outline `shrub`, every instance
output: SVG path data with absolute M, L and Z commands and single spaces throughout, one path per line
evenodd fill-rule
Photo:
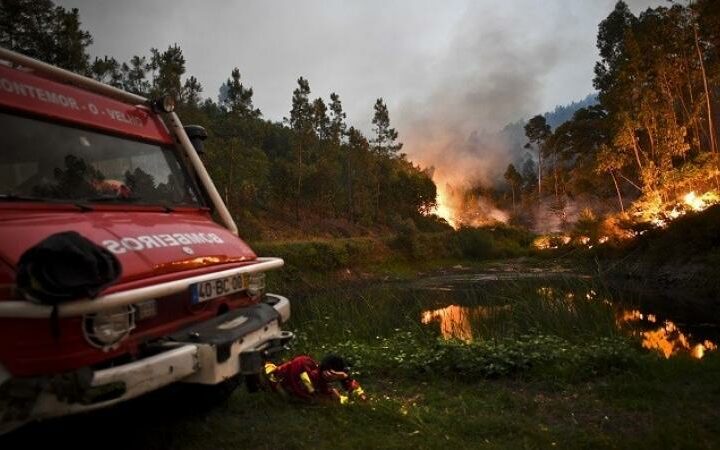
M 408 256 L 415 257 L 418 255 L 419 248 L 418 237 L 418 230 L 413 220 L 408 218 L 398 223 L 395 228 L 395 236 L 394 243 L 396 247 Z
M 373 343 L 351 340 L 331 345 L 323 344 L 315 349 L 318 354 L 331 351 L 345 355 L 351 361 L 355 371 L 368 374 L 399 373 L 411 377 L 424 377 L 430 375 L 452 376 L 466 379 L 506 377 L 524 374 L 548 372 L 574 378 L 583 378 L 610 373 L 633 366 L 640 356 L 640 351 L 628 339 L 621 337 L 599 337 L 583 343 L 571 342 L 555 335 L 528 334 L 510 338 L 477 341 L 469 343 L 451 340 L 431 339 L 419 332 L 400 331 L 391 337 L 379 338 Z

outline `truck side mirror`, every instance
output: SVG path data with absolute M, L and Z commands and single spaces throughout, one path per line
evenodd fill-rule
M 203 142 L 208 136 L 207 132 L 204 127 L 197 125 L 186 125 L 184 129 L 189 139 L 196 151 L 200 155 L 204 155 L 204 146 Z

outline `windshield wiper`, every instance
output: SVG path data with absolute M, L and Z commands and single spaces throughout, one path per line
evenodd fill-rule
M 90 206 L 69 200 L 48 198 L 20 195 L 12 193 L 4 193 L 0 195 L 0 201 L 26 202 L 24 201 L 42 203 L 62 204 L 67 203 L 71 204 L 79 209 L 84 212 L 91 211 L 94 209 Z
M 12 193 L 2 193 L 0 196 L 0 201 L 23 201 L 44 202 L 49 200 L 41 197 L 28 196 L 20 195 Z

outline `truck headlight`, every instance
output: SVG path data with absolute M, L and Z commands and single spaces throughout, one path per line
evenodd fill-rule
M 86 340 L 93 346 L 107 350 L 111 349 L 129 335 L 130 331 L 135 328 L 135 309 L 130 305 L 128 305 L 101 312 L 85 315 L 83 322 L 83 329 Z
M 265 292 L 265 272 L 257 272 L 255 273 L 249 273 L 247 280 L 247 292 L 250 297 L 256 298 L 262 296 Z

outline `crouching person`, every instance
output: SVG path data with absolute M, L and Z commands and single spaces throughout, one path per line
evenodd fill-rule
M 348 403 L 351 398 L 363 401 L 367 400 L 366 395 L 358 382 L 351 377 L 349 369 L 344 359 L 339 356 L 331 354 L 324 357 L 319 364 L 309 356 L 301 355 L 279 365 L 271 363 L 265 363 L 265 375 L 267 382 L 274 391 L 279 392 L 302 399 L 308 400 L 323 399 L 336 401 L 342 404 Z M 336 381 L 346 392 L 342 393 L 333 386 Z

